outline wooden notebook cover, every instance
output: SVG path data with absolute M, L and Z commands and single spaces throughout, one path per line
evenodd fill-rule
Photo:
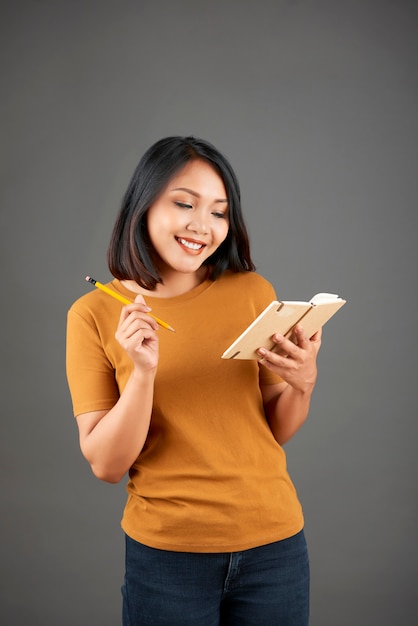
M 222 359 L 260 359 L 256 351 L 260 347 L 272 350 L 275 346 L 271 338 L 273 334 L 277 332 L 289 338 L 295 326 L 299 321 L 310 338 L 320 328 L 345 304 L 346 300 L 338 299 L 331 302 L 324 302 L 317 304 L 302 302 L 273 301 L 248 327 L 231 345 L 222 355 Z

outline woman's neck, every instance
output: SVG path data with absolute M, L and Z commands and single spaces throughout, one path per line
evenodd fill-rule
M 163 284 L 159 283 L 154 290 L 147 290 L 141 287 L 133 280 L 124 280 L 120 282 L 129 290 L 135 293 L 139 293 L 145 296 L 165 298 L 175 297 L 181 295 L 190 291 L 207 279 L 208 272 L 206 267 L 201 267 L 196 273 L 186 273 L 174 272 L 163 275 Z

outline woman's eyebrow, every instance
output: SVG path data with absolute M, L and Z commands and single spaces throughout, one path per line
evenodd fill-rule
M 182 187 L 180 188 L 175 188 L 171 190 L 174 191 L 184 191 L 198 198 L 202 197 L 201 196 L 199 193 L 189 188 L 186 188 Z M 226 199 L 215 199 L 215 202 L 223 203 L 227 203 L 229 201 Z

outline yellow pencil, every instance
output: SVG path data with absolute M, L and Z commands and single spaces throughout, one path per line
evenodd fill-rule
M 92 284 L 99 289 L 118 300 L 124 304 L 131 304 L 133 302 L 114 291 L 110 289 L 105 285 L 94 279 L 89 276 L 86 276 L 86 280 Z M 152 314 L 153 313 L 148 313 L 159 325 L 175 333 L 175 329 L 168 324 Z

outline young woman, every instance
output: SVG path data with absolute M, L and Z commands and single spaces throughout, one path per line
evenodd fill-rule
M 81 449 L 98 479 L 117 483 L 128 473 L 128 497 L 121 522 L 126 539 L 126 571 L 123 589 L 123 626 L 308 625 L 309 608 L 309 566 L 301 506 L 287 470 L 283 445 L 296 433 L 306 419 L 317 373 L 316 358 L 320 345 L 320 331 L 309 339 L 300 325 L 295 331 L 296 343 L 275 334 L 275 352 L 259 350 L 259 360 L 221 360 L 223 351 L 275 296 L 273 287 L 255 272 L 241 210 L 239 185 L 229 162 L 210 143 L 191 137 L 169 137 L 155 143 L 140 160 L 124 197 L 111 239 L 107 260 L 114 280 L 107 286 L 133 302 L 125 306 L 97 289 L 77 300 L 69 310 L 67 336 L 67 374 L 80 436 Z M 154 315 L 173 326 L 176 333 L 157 326 Z

